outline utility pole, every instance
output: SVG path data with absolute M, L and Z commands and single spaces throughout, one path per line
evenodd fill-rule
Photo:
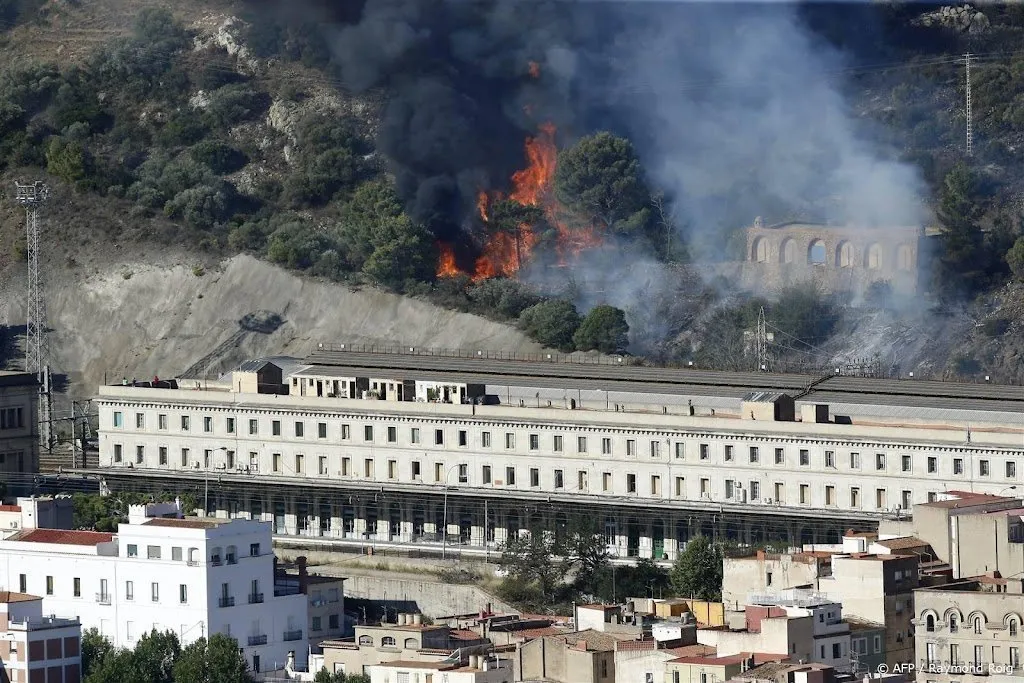
M 965 89 L 966 99 L 965 107 L 966 113 L 966 152 L 967 156 L 972 156 L 973 152 L 972 119 L 971 69 L 971 53 L 965 53 L 965 67 L 966 85 Z
M 769 372 L 767 324 L 763 305 L 759 310 L 756 335 L 756 348 L 758 368 L 759 372 Z
M 26 307 L 26 372 L 36 373 L 39 388 L 38 409 L 38 421 L 40 425 L 40 446 L 48 449 L 52 449 L 52 427 L 49 360 L 46 339 L 46 314 L 39 263 L 40 236 L 38 210 L 48 199 L 49 187 L 39 180 L 31 184 L 16 183 L 16 201 L 26 208 L 26 231 L 28 274 L 28 292 Z

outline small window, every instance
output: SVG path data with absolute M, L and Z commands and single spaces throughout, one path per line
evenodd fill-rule
M 901 471 L 906 472 L 912 472 L 912 457 L 908 455 L 902 455 L 901 458 Z
M 281 420 L 272 420 L 272 436 L 281 436 Z
M 73 597 L 81 597 L 81 579 L 78 577 L 73 577 Z
M 758 447 L 749 447 L 749 463 L 759 463 L 759 451 Z
M 602 438 L 602 455 L 608 455 L 612 454 L 612 442 L 610 438 Z
M 250 546 L 250 557 L 256 557 L 260 555 L 260 543 L 251 543 Z
M 434 436 L 435 445 L 444 445 L 444 433 L 442 429 L 436 429 L 435 432 L 435 438 Z
M 384 636 L 381 641 L 381 647 L 396 647 L 396 638 L 389 636 Z
M 125 588 L 125 599 L 130 601 L 134 599 L 134 586 L 133 581 L 126 581 Z
M 115 464 L 122 462 L 123 456 L 123 448 L 121 444 L 114 444 L 114 451 L 113 456 Z
M 799 462 L 800 466 L 809 466 L 809 462 L 810 458 L 808 449 L 800 449 L 799 454 Z
M 587 453 L 587 437 L 581 436 L 577 438 L 577 452 L 581 454 Z
M 709 452 L 709 445 L 701 443 L 699 447 L 699 460 L 709 460 L 710 457 Z
M 515 449 L 515 433 L 505 433 L 505 449 Z
M 860 454 L 857 452 L 850 452 L 850 469 L 860 469 Z
M 554 472 L 554 489 L 563 489 L 563 470 L 557 468 Z
M 419 480 L 421 476 L 421 463 L 418 461 L 413 461 L 411 464 L 411 471 L 413 480 Z
M 953 458 L 953 475 L 963 475 L 963 458 Z
M 491 448 L 491 434 L 489 431 L 481 432 L 481 448 Z
M 626 442 L 626 455 L 629 457 L 636 457 L 636 441 L 632 439 L 628 439 Z
M 554 435 L 553 438 L 553 452 L 563 452 L 563 437 L 560 435 Z
M 636 493 L 636 474 L 627 474 L 626 483 L 627 493 Z
M 350 425 L 346 424 L 341 424 L 341 440 L 348 440 L 351 438 Z
M 397 427 L 393 426 L 387 426 L 387 443 L 397 443 Z
M 539 487 L 540 484 L 539 479 L 539 468 L 530 468 L 530 487 Z
M 136 428 L 141 430 L 145 428 L 145 415 L 142 413 L 136 413 Z
M 131 558 L 132 557 L 138 557 L 138 546 L 135 544 L 127 544 L 127 557 Z
M 317 435 L 318 439 L 327 439 L 327 423 L 323 422 L 319 422 L 317 425 Z
M 482 468 L 482 480 L 483 484 L 491 484 L 491 465 L 483 465 Z
M 420 444 L 420 428 L 411 428 L 410 435 L 410 442 L 413 444 Z
M 529 450 L 534 451 L 539 449 L 539 435 L 535 434 L 529 434 Z
M 675 442 L 675 459 L 685 459 L 685 446 L 684 442 Z
M 988 460 L 979 460 L 979 475 L 986 477 L 990 475 L 990 469 Z
M 113 414 L 113 426 L 116 428 L 123 428 L 123 413 L 119 411 L 115 411 Z
M 172 547 L 172 553 L 171 557 L 172 561 L 182 561 L 183 557 L 182 547 Z
M 159 602 L 159 584 L 154 581 L 151 585 L 151 602 Z
M 825 467 L 835 469 L 835 462 L 834 451 L 824 451 L 824 457 Z
M 147 559 L 161 559 L 161 547 L 157 545 L 147 545 Z
M 884 470 L 886 467 L 886 457 L 884 453 L 876 453 L 876 470 Z
M 54 580 L 53 576 L 46 576 L 46 595 L 51 596 L 54 594 Z
M 660 457 L 660 442 L 656 440 L 652 440 L 650 443 L 650 458 L 656 458 Z
M 204 416 L 203 421 L 203 428 L 205 433 L 209 433 L 213 431 L 213 418 L 210 416 Z
M 258 419 L 249 419 L 249 434 L 254 435 L 258 434 Z
M 364 428 L 364 441 L 369 442 L 373 441 L 373 425 L 365 425 Z
M 509 486 L 513 486 L 516 484 L 515 467 L 506 467 L 506 479 L 505 483 Z
M 168 426 L 167 425 L 167 414 L 158 414 L 158 430 L 167 430 Z
M 785 452 L 783 448 L 776 448 L 774 452 L 774 461 L 776 465 L 781 465 L 785 463 Z
M 1016 463 L 1013 461 L 1007 461 L 1005 464 L 1005 468 L 1006 478 L 1016 478 Z
M 179 584 L 179 602 L 182 604 L 187 604 L 188 600 L 188 592 L 186 584 Z
M 229 416 L 226 420 L 226 432 L 229 434 L 235 434 L 235 418 Z
M 168 465 L 168 458 L 167 447 L 163 446 L 158 447 L 159 465 Z
M 294 424 L 294 433 L 296 438 L 304 438 L 304 422 L 296 421 Z

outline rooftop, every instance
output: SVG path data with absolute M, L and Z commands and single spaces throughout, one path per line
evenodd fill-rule
M 1003 503 L 1010 504 L 1011 501 L 1015 501 L 1018 507 L 1021 502 L 1021 498 L 995 495 L 963 491 L 948 491 L 947 493 L 955 497 L 949 499 L 917 504 L 917 506 L 944 509 L 952 509 L 979 506 L 995 503 Z
M 101 543 L 110 543 L 114 538 L 114 534 L 90 531 L 46 529 L 32 529 L 18 532 L 8 538 L 7 541 L 27 542 L 47 544 L 53 544 L 87 546 L 94 546 Z
M 34 601 L 41 601 L 42 597 L 29 594 L 11 591 L 0 591 L 0 603 L 5 604 Z
M 784 654 L 748 652 L 719 657 L 715 656 L 709 656 L 681 657 L 671 660 L 672 663 L 687 664 L 693 664 L 709 666 L 725 666 L 739 664 L 753 658 L 755 665 L 768 662 L 776 662 L 788 660 L 788 656 Z
M 21 512 L 21 507 L 17 505 L 0 505 L 0 512 Z
M 228 524 L 231 520 L 222 519 L 200 518 L 187 518 L 183 519 L 169 518 L 152 518 L 143 523 L 144 526 L 171 527 L 175 528 L 204 529 L 216 528 L 224 524 Z
M 616 647 L 616 643 L 621 640 L 633 640 L 632 636 L 628 637 L 618 638 L 611 634 L 601 632 L 587 629 L 589 630 L 580 631 L 562 635 L 557 637 L 570 646 L 577 646 L 581 643 L 585 643 L 587 651 L 594 652 L 607 652 L 614 651 Z
M 916 537 L 910 536 L 902 537 L 876 541 L 877 544 L 883 546 L 891 551 L 896 550 L 907 550 L 917 548 L 927 548 L 929 544 Z

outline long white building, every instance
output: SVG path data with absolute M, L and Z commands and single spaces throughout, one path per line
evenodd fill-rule
M 307 596 L 300 594 L 276 595 L 269 524 L 244 520 L 184 519 L 153 516 L 169 512 L 161 506 L 132 506 L 128 524 L 119 524 L 118 534 L 50 529 L 26 529 L 0 542 L 0 589 L 41 595 L 44 613 L 79 617 L 83 628 L 97 628 L 117 646 L 132 648 L 141 635 L 153 629 L 175 631 L 184 645 L 217 632 L 236 638 L 253 671 L 283 668 L 291 651 L 302 662 L 308 653 Z
M 465 549 L 490 547 L 534 523 L 561 525 L 588 519 L 603 529 L 614 554 L 669 559 L 694 534 L 721 535 L 748 543 L 777 537 L 794 543 L 837 542 L 844 529 L 906 514 L 914 503 L 932 500 L 948 488 L 996 493 L 1018 484 L 1024 463 L 1024 389 L 963 384 L 686 371 L 645 368 L 320 352 L 287 376 L 271 363 L 252 362 L 220 383 L 152 386 L 103 386 L 99 390 L 100 470 L 108 484 L 151 490 L 186 486 L 207 494 L 210 515 L 271 521 L 276 534 L 354 543 L 435 543 L 442 539 Z

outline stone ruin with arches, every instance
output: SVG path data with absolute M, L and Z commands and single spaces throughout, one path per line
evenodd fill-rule
M 757 291 L 777 291 L 788 286 L 810 281 L 822 292 L 861 295 L 874 281 L 888 282 L 895 294 L 912 295 L 920 292 L 923 260 L 928 252 L 926 235 L 924 226 L 893 227 L 840 226 L 802 223 L 784 223 L 767 226 L 759 216 L 746 231 L 746 249 L 742 272 L 742 286 Z

